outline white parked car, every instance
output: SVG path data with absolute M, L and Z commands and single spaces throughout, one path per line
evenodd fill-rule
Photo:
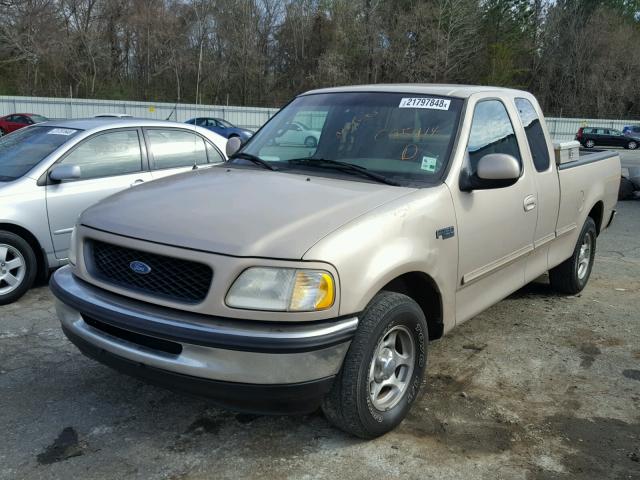
M 294 145 L 299 146 L 303 145 L 310 148 L 316 147 L 320 137 L 320 131 L 311 129 L 301 122 L 293 121 L 286 124 L 279 135 L 274 139 L 274 143 L 281 145 Z

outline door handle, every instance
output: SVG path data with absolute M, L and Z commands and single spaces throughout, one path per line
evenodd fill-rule
M 133 187 L 140 184 L 144 183 L 144 180 L 142 179 L 137 179 L 129 186 Z
M 536 208 L 537 204 L 537 200 L 535 195 L 529 195 L 524 198 L 524 202 L 523 204 L 525 212 L 531 211 L 532 210 Z

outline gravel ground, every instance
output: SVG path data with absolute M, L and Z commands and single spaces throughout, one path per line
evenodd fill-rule
M 320 414 L 295 417 L 264 417 L 235 414 L 212 407 L 207 400 L 169 392 L 121 375 L 84 357 L 62 336 L 47 287 L 34 288 L 20 302 L 0 308 L 0 479 L 78 478 L 83 479 L 224 479 L 253 478 L 303 479 L 326 478 L 357 480 L 374 478 L 445 479 L 640 479 L 640 245 L 640 201 L 619 203 L 619 214 L 613 227 L 599 238 L 598 253 L 591 281 L 581 296 L 567 297 L 554 294 L 543 277 L 431 345 L 428 389 L 399 428 L 383 437 L 367 443 L 332 429 Z

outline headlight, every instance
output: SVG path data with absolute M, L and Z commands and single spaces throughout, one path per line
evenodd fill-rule
M 76 228 L 74 227 L 71 233 L 70 240 L 70 244 L 68 256 L 68 259 L 71 264 L 75 266 L 77 261 L 76 242 Z
M 326 271 L 301 269 L 261 267 L 254 267 L 246 270 L 237 278 L 227 294 L 226 303 L 229 307 L 258 310 L 287 311 L 310 311 L 327 309 L 333 305 L 335 297 L 335 287 L 332 275 Z

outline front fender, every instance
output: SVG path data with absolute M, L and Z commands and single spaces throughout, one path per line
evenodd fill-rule
M 340 277 L 340 315 L 355 314 L 361 312 L 376 294 L 387 284 L 401 275 L 412 272 L 423 272 L 433 280 L 441 294 L 445 332 L 455 325 L 455 295 L 458 260 L 458 244 L 456 235 L 448 238 L 436 238 L 436 231 L 448 227 L 456 229 L 454 208 L 448 188 L 444 185 L 422 189 L 384 205 L 350 222 L 321 240 L 304 254 L 304 260 L 320 260 L 334 264 Z

